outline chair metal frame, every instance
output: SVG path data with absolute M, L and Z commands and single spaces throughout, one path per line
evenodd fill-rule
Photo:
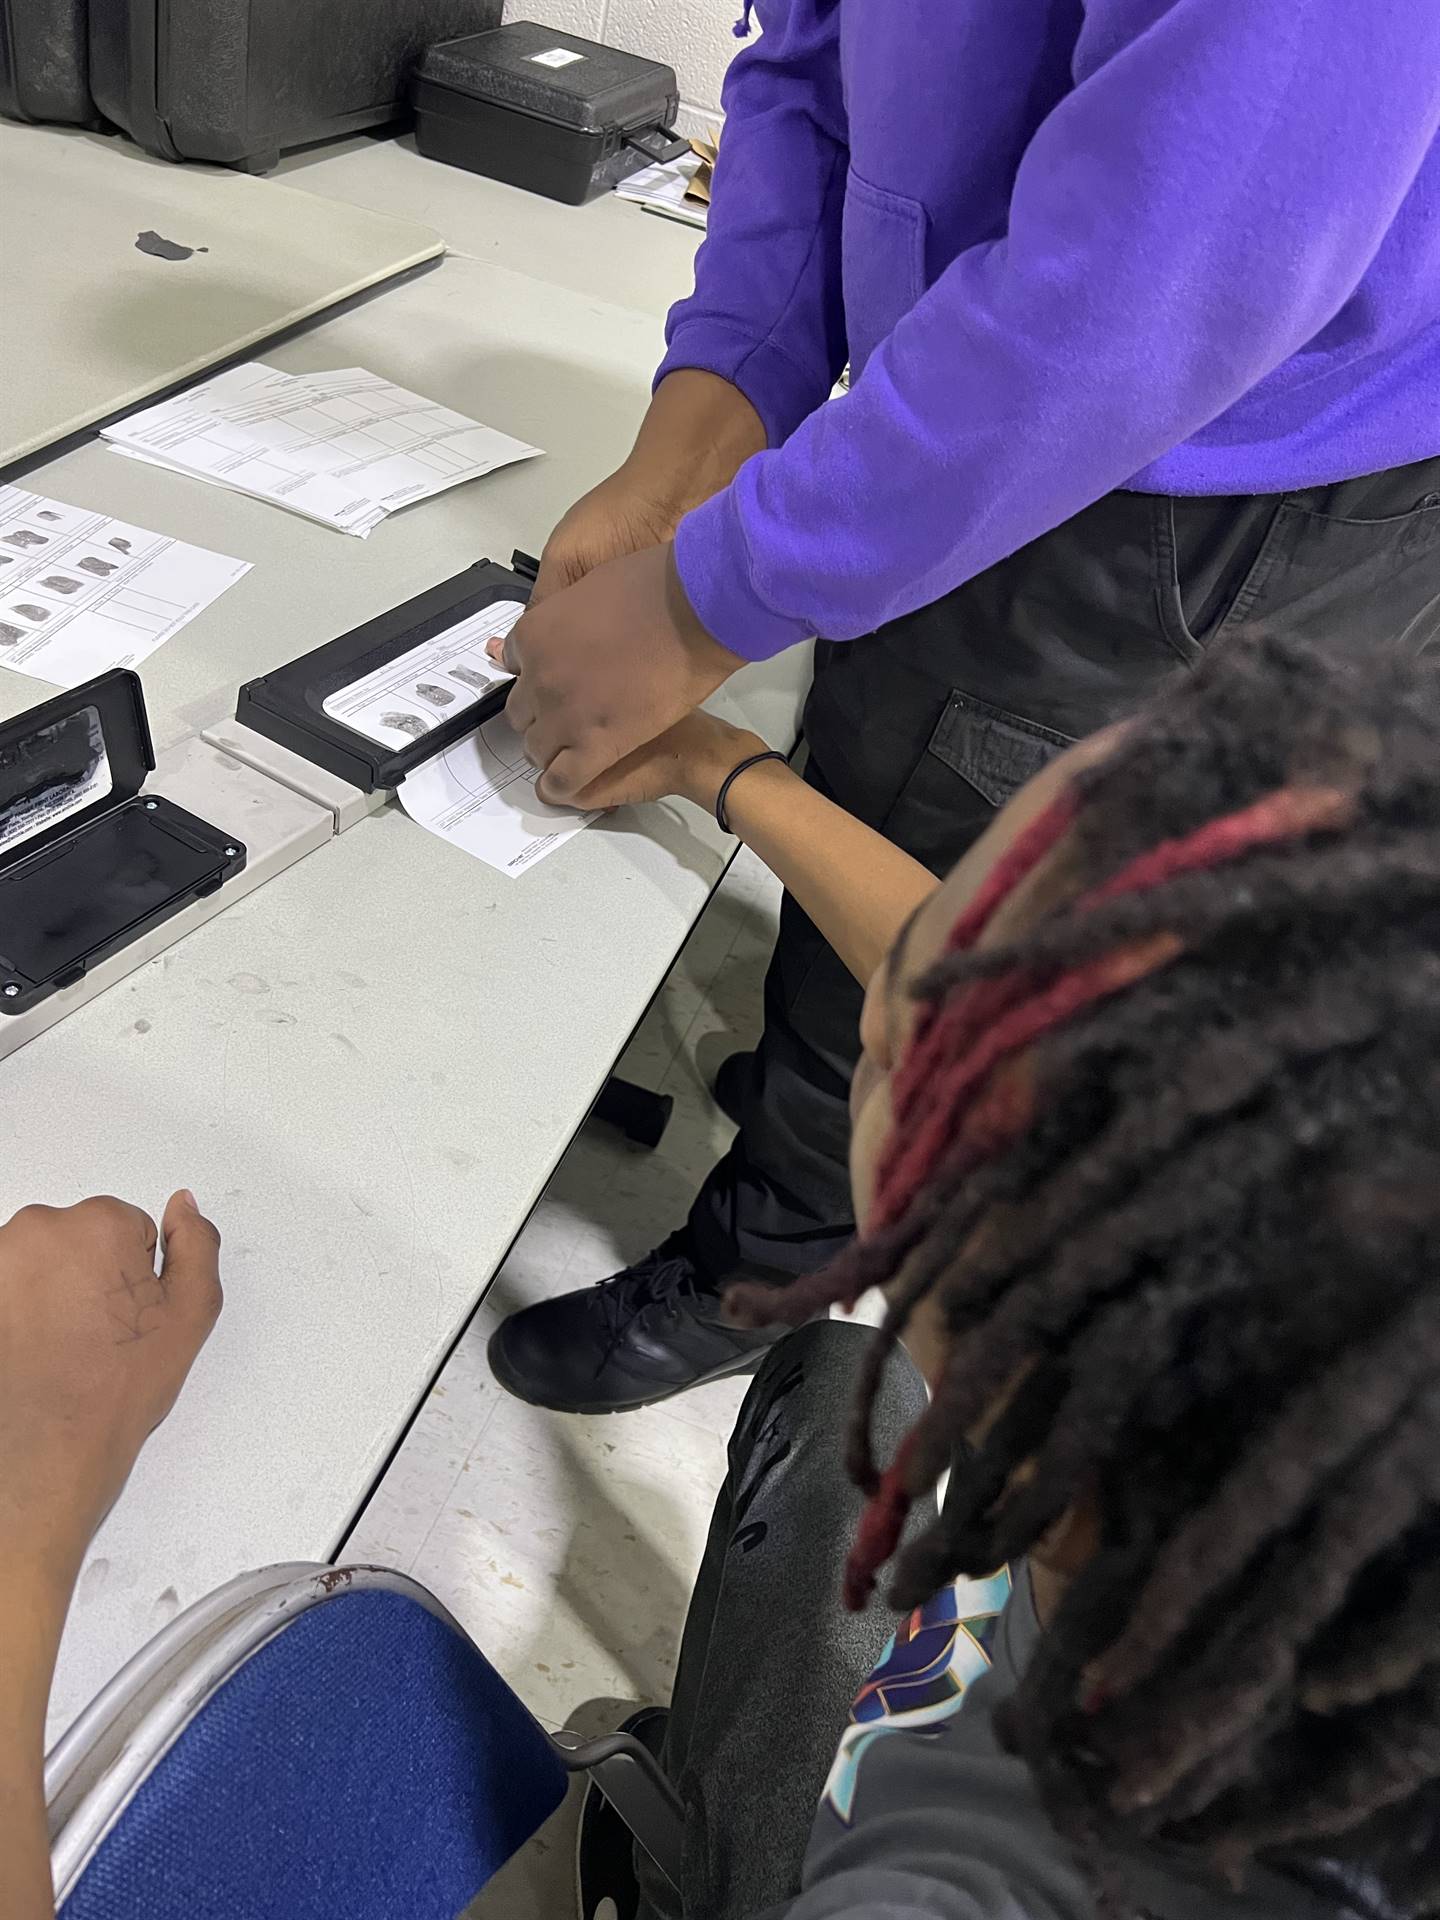
M 468 1642 L 472 1638 L 427 1587 L 385 1567 L 285 1563 L 239 1576 L 188 1608 L 142 1648 L 84 1710 L 46 1758 L 45 1786 L 56 1902 L 62 1905 L 96 1851 L 155 1768 L 212 1696 L 242 1665 L 300 1614 L 344 1592 L 387 1591 L 410 1598 Z M 683 1832 L 683 1808 L 655 1759 L 639 1740 L 620 1732 L 589 1741 L 566 1729 L 553 1735 L 535 1723 L 567 1773 L 588 1773 L 662 1873 L 678 1888 Z

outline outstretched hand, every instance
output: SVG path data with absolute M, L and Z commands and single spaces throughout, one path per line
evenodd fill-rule
M 506 710 L 533 763 L 542 770 L 540 797 L 553 803 L 574 804 L 604 775 L 691 712 L 744 663 L 703 629 L 687 601 L 667 543 L 607 561 L 527 611 L 502 642 L 492 643 L 491 654 L 518 677 Z
M 17 1560 L 60 1582 L 73 1575 L 92 1535 L 117 1497 L 149 1433 L 165 1418 L 220 1311 L 219 1235 L 188 1194 L 176 1194 L 165 1209 L 163 1260 L 155 1223 L 144 1211 L 115 1198 L 93 1198 L 67 1209 L 28 1206 L 0 1229 L 0 1538 L 12 1571 Z

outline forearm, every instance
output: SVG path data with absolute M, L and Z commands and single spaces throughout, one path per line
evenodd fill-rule
M 745 461 L 766 446 L 765 431 L 757 411 L 739 389 L 717 375 L 697 369 L 680 369 L 668 375 L 657 386 L 623 472 L 673 525 L 686 513 L 729 485 Z
M 0 1832 L 6 1839 L 0 1850 L 0 1912 L 17 1920 L 50 1920 L 54 1910 L 43 1777 L 45 1719 L 48 1697 L 68 1600 L 68 1587 L 52 1578 L 28 1575 L 14 1557 L 6 1556 L 5 1590 L 0 1599 Z
M 909 916 L 938 884 L 932 874 L 903 851 L 813 789 L 783 763 L 771 760 L 749 769 L 734 782 L 727 796 L 726 813 L 733 831 L 773 871 L 861 984 L 867 984 Z

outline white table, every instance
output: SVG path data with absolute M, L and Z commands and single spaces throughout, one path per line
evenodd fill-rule
M 495 873 L 419 830 L 393 808 L 352 828 L 5 1062 L 0 1210 L 110 1189 L 156 1209 L 174 1186 L 191 1185 L 225 1231 L 226 1313 L 175 1414 L 153 1441 L 85 1566 L 64 1648 L 51 1719 L 58 1731 L 122 1659 L 176 1610 L 234 1572 L 272 1560 L 328 1557 L 520 1227 L 725 867 L 728 849 L 712 822 L 679 803 L 597 824 L 517 882 Z M 687 284 L 692 234 L 618 205 L 570 212 L 533 199 L 524 208 L 532 249 L 566 254 L 592 214 L 608 229 L 604 260 L 612 270 L 633 230 L 638 249 L 668 249 L 672 283 L 634 307 L 464 255 L 283 347 L 272 358 L 290 371 L 361 363 L 548 449 L 547 457 L 456 490 L 390 520 L 364 542 L 89 445 L 30 475 L 27 486 L 254 561 L 253 571 L 144 666 L 157 744 L 172 744 L 232 710 L 236 685 L 477 559 L 539 545 L 561 509 L 624 454 L 658 357 L 662 301 Z M 728 696 L 775 742 L 791 740 L 806 661 L 793 657 L 739 677 Z M 435 194 L 456 192 L 482 225 L 508 190 L 447 175 Z M 358 154 L 372 179 L 429 165 L 367 142 Z M 0 671 L 0 716 L 35 702 L 47 689 Z

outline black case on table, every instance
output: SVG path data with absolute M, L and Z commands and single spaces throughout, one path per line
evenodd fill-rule
M 517 21 L 484 33 L 430 47 L 418 64 L 411 89 L 421 154 L 574 205 L 611 189 L 642 166 L 679 157 L 689 146 L 672 127 L 679 105 L 678 81 L 671 67 L 534 23 Z
M 40 704 L 0 727 L 0 1014 L 21 1014 L 194 901 L 211 894 L 246 865 L 246 848 L 231 836 L 160 796 L 140 793 L 154 760 L 140 679 L 133 672 L 119 668 Z M 84 804 L 77 804 L 92 783 L 97 791 Z
M 240 689 L 235 719 L 365 792 L 396 789 L 410 772 L 504 708 L 511 683 L 507 681 L 464 706 L 405 747 L 391 747 L 372 740 L 324 711 L 326 699 L 498 600 L 528 601 L 539 564 L 527 555 L 515 553 L 511 569 L 483 559 L 461 573 Z
M 0 0 L 0 115 L 23 121 L 98 125 L 98 116 L 89 90 L 87 0 Z
M 502 0 L 93 0 L 90 28 L 91 90 L 101 112 L 160 158 L 214 161 L 261 173 L 275 166 L 283 149 L 395 119 L 404 113 L 409 73 L 422 50 L 434 40 L 493 27 L 501 18 Z

